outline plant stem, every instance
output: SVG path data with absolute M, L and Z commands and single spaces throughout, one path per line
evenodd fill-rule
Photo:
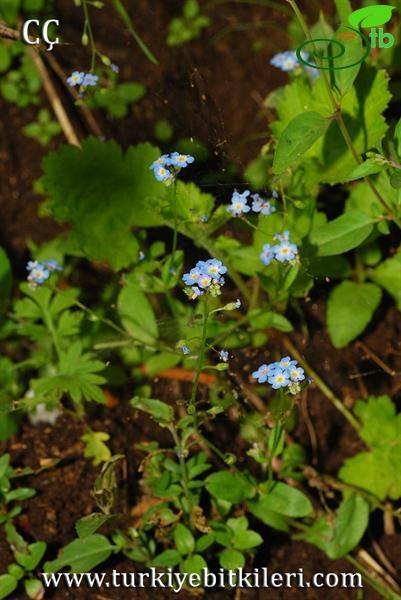
M 206 342 L 207 330 L 207 326 L 209 314 L 209 309 L 207 297 L 204 297 L 203 302 L 203 326 L 202 331 L 201 346 L 198 359 L 195 377 L 190 400 L 188 408 L 188 412 L 193 416 L 195 430 L 198 430 L 196 407 L 196 396 L 198 388 L 199 381 L 203 366 L 205 355 Z
M 45 324 L 52 337 L 54 348 L 55 348 L 58 359 L 60 361 L 62 355 L 58 337 L 56 329 L 55 329 L 53 321 L 49 312 L 47 311 L 43 311 L 43 315 Z
M 91 47 L 91 62 L 90 73 L 94 70 L 95 65 L 96 53 L 97 51 L 91 24 L 90 19 L 89 12 L 87 4 L 87 0 L 83 0 L 82 4 L 84 13 L 85 21 L 85 27 L 84 31 L 88 33 L 89 42 Z
M 393 590 L 385 586 L 381 583 L 375 578 L 371 574 L 367 568 L 362 565 L 359 561 L 349 554 L 344 557 L 354 566 L 354 567 L 358 569 L 367 581 L 371 587 L 377 591 L 381 596 L 387 600 L 401 600 L 401 596 Z
M 173 423 L 168 428 L 172 436 L 177 449 L 177 454 L 179 461 L 182 479 L 182 483 L 186 500 L 188 505 L 188 512 L 190 515 L 192 508 L 192 499 L 188 484 L 189 480 L 187 468 L 185 460 L 183 454 L 183 448 L 175 427 Z
M 358 165 L 361 164 L 362 160 L 354 145 L 348 129 L 345 123 L 341 110 L 341 104 L 338 103 L 328 80 L 326 72 L 323 69 L 322 75 L 328 96 L 334 111 L 334 116 L 338 122 L 341 133 L 347 146 Z M 364 179 L 374 194 L 381 205 L 388 211 L 392 221 L 401 229 L 401 220 L 393 214 L 393 209 L 382 196 L 374 184 L 368 176 L 365 176 Z M 295 0 L 286 0 L 292 8 L 303 30 L 306 37 L 312 44 L 315 51 L 316 51 L 316 47 L 314 43 L 308 26 Z M 315 54 L 316 61 L 319 66 L 321 65 L 320 61 Z
M 352 426 L 358 433 L 360 429 L 360 424 L 351 412 L 346 408 L 342 402 L 327 385 L 317 373 L 310 366 L 307 361 L 304 360 L 297 349 L 288 338 L 284 338 L 283 344 L 292 355 L 311 376 L 318 387 L 336 408 Z

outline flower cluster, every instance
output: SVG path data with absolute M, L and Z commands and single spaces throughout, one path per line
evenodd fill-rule
M 27 279 L 32 287 L 36 287 L 42 284 L 49 279 L 52 272 L 57 271 L 61 271 L 62 269 L 56 260 L 52 260 L 48 261 L 44 261 L 40 262 L 36 261 L 28 261 L 26 268 L 29 272 Z
M 156 178 L 159 181 L 167 183 L 171 183 L 175 178 L 179 171 L 195 161 L 194 157 L 188 154 L 181 154 L 177 152 L 174 152 L 170 154 L 164 154 L 154 161 L 150 167 L 153 171 Z
M 67 82 L 70 87 L 80 86 L 80 87 L 84 88 L 97 85 L 99 79 L 98 75 L 92 73 L 88 73 L 75 71 L 67 78 Z
M 289 72 L 294 71 L 303 67 L 313 77 L 311 78 L 316 78 L 319 74 L 319 70 L 315 68 L 304 65 L 300 62 L 295 51 L 285 51 L 274 55 L 272 59 L 270 60 L 270 64 L 284 72 Z M 307 62 L 309 58 L 309 54 L 305 52 L 301 52 L 302 58 Z
M 225 281 L 222 276 L 227 272 L 227 268 L 218 259 L 210 259 L 206 261 L 198 261 L 195 267 L 191 269 L 188 273 L 184 274 L 182 278 L 187 287 L 186 292 L 191 299 L 196 299 L 207 291 L 213 296 L 218 296 L 221 292 L 221 287 L 224 285 Z
M 261 262 L 267 267 L 274 259 L 281 263 L 288 262 L 296 262 L 299 258 L 298 249 L 296 245 L 290 242 L 289 235 L 289 231 L 286 231 L 282 234 L 275 234 L 274 239 L 280 243 L 271 246 L 270 244 L 265 244 L 263 247 L 263 251 L 260 257 Z
M 237 217 L 250 212 L 251 210 L 255 213 L 260 213 L 264 215 L 269 215 L 275 212 L 276 208 L 272 205 L 270 201 L 263 199 L 258 193 L 251 194 L 250 190 L 246 190 L 240 194 L 238 191 L 234 191 L 231 200 L 231 204 L 226 208 L 233 216 Z M 248 198 L 252 199 L 251 207 L 248 203 Z M 273 197 L 277 198 L 278 194 L 273 191 Z
M 252 377 L 256 379 L 260 383 L 266 383 L 266 381 L 276 390 L 282 388 L 288 388 L 289 392 L 295 394 L 300 392 L 300 382 L 305 380 L 305 374 L 303 369 L 298 366 L 298 362 L 289 356 L 285 356 L 279 361 L 274 363 L 261 365 L 258 370 L 252 373 Z

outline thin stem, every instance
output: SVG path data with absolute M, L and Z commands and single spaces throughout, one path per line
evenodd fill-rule
M 349 554 L 345 556 L 347 561 L 351 563 L 354 567 L 358 569 L 367 581 L 371 587 L 381 594 L 384 599 L 389 600 L 401 600 L 401 595 L 400 595 L 386 586 L 385 586 L 372 576 L 368 569 L 362 565 L 359 561 Z
M 91 48 L 91 63 L 90 72 L 94 71 L 97 50 L 90 20 L 89 12 L 87 4 L 87 0 L 83 0 L 82 4 L 84 13 L 85 21 L 85 33 L 87 30 L 88 34 L 89 41 Z
M 307 361 L 303 359 L 303 358 L 297 349 L 288 338 L 284 338 L 283 344 L 292 355 L 311 376 L 318 387 L 336 408 L 352 426 L 358 433 L 360 429 L 360 424 L 351 412 L 346 408 L 342 402 L 327 385 L 317 373 L 310 366 Z
M 197 423 L 196 402 L 196 396 L 200 377 L 204 363 L 206 343 L 207 330 L 207 326 L 209 314 L 209 309 L 207 297 L 204 297 L 203 302 L 203 324 L 202 333 L 201 346 L 198 358 L 196 372 L 193 386 L 190 400 L 188 408 L 188 412 L 193 416 L 194 422 L 194 427 L 196 431 L 198 427 Z
M 60 361 L 62 354 L 57 333 L 56 329 L 55 329 L 53 321 L 49 312 L 45 311 L 47 312 L 43 312 L 44 321 L 47 328 L 51 335 L 58 359 Z
M 184 491 L 185 496 L 188 506 L 188 512 L 190 515 L 192 508 L 192 497 L 189 488 L 189 479 L 188 475 L 187 466 L 183 454 L 183 448 L 175 427 L 173 423 L 168 428 L 172 436 L 176 446 L 177 450 L 177 454 L 179 461 L 181 473 L 181 479 Z

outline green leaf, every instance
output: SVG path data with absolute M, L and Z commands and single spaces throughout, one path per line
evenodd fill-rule
M 338 58 L 333 58 L 333 65 L 336 69 L 331 72 L 334 82 L 334 84 L 342 96 L 345 96 L 350 90 L 361 68 L 363 58 L 366 54 L 362 46 L 362 41 L 359 35 L 355 33 L 355 38 L 347 40 L 336 40 L 345 47 L 345 53 Z M 339 54 L 340 49 L 338 44 L 332 43 L 332 55 L 335 56 Z M 340 26 L 340 29 L 336 32 L 336 36 L 345 29 Z M 347 27 L 344 31 L 351 33 Z
M 377 285 L 369 283 L 359 283 L 348 281 L 344 281 L 334 288 L 330 294 L 327 306 L 327 324 L 331 340 L 333 344 L 336 348 L 342 348 L 361 334 L 372 319 L 373 315 L 381 300 L 382 294 L 381 290 Z
M 391 18 L 392 12 L 395 8 L 394 6 L 382 5 L 375 5 L 362 8 L 353 12 L 349 17 L 348 20 L 352 27 L 356 29 L 360 27 L 369 28 L 374 27 L 378 27 L 387 23 Z
M 251 498 L 254 494 L 254 488 L 245 476 L 241 473 L 237 472 L 233 473 L 228 471 L 219 471 L 208 476 L 205 482 L 205 487 L 212 496 L 229 502 L 233 504 L 241 502 L 247 498 Z
M 184 560 L 183 565 L 182 571 L 188 573 L 194 573 L 203 574 L 203 569 L 207 569 L 207 564 L 205 560 L 200 554 L 194 554 Z
M 348 21 L 348 18 L 352 11 L 352 6 L 351 8 L 350 0 L 335 0 L 335 3 L 337 11 L 340 17 L 340 20 L 344 23 Z
M 83 141 L 81 149 L 71 146 L 62 145 L 54 152 L 47 155 L 43 162 L 44 175 L 41 180 L 45 191 L 49 197 L 47 205 L 55 218 L 72 224 L 72 239 L 89 259 L 109 262 L 111 266 L 117 270 L 127 267 L 137 260 L 139 247 L 131 230 L 133 226 L 154 226 L 163 224 L 159 206 L 166 193 L 166 187 L 156 180 L 149 166 L 160 154 L 158 149 L 148 144 L 140 144 L 134 147 L 130 147 L 124 155 L 120 147 L 114 141 L 104 142 L 94 138 L 89 138 Z
M 383 161 L 376 158 L 370 158 L 366 160 L 353 170 L 349 176 L 349 181 L 352 181 L 363 178 L 370 175 L 376 174 L 386 169 L 386 162 Z
M 98 431 L 89 431 L 89 432 L 81 436 L 81 440 L 85 443 L 84 456 L 89 459 L 92 459 L 93 464 L 97 466 L 103 462 L 109 461 L 112 455 L 108 447 L 104 442 L 109 440 L 110 436 L 106 432 Z
M 17 550 L 14 551 L 16 561 L 28 571 L 33 571 L 37 566 L 43 557 L 46 550 L 46 543 L 40 541 L 28 545 L 26 552 L 20 552 Z
M 233 570 L 243 568 L 245 564 L 245 558 L 243 554 L 237 550 L 233 549 L 226 549 L 220 554 L 219 558 L 220 564 L 224 569 L 229 570 Z
M 401 249 L 399 249 L 397 254 L 381 263 L 377 268 L 369 272 L 369 278 L 382 287 L 393 297 L 396 302 L 398 309 L 401 310 Z
M 151 562 L 151 566 L 156 567 L 173 567 L 180 563 L 181 557 L 180 553 L 176 550 L 172 549 L 169 549 L 156 556 Z
M 180 554 L 184 556 L 190 554 L 194 551 L 195 547 L 195 540 L 191 532 L 187 527 L 182 524 L 178 524 L 174 530 L 174 541 L 177 549 Z
M 24 586 L 27 596 L 33 600 L 37 600 L 43 597 L 44 592 L 44 588 L 42 582 L 38 579 L 24 579 Z
M 18 580 L 13 576 L 9 574 L 0 574 L 0 599 L 6 598 L 8 596 L 17 588 L 18 584 Z
M 80 538 L 85 538 L 90 536 L 96 532 L 102 525 L 116 517 L 116 515 L 107 515 L 100 513 L 92 513 L 85 516 L 78 520 L 75 526 L 77 533 Z
M 99 534 L 95 534 L 84 538 L 78 538 L 63 548 L 59 554 L 58 558 L 52 561 L 45 563 L 43 568 L 44 572 L 50 573 L 60 571 L 66 567 L 70 567 L 72 572 L 90 572 L 94 567 L 108 559 L 112 553 L 117 548 L 105 537 Z
M 388 396 L 381 396 L 376 398 L 371 396 L 367 401 L 358 401 L 355 406 L 355 413 L 362 423 L 362 427 L 360 431 L 360 436 L 370 449 L 370 451 L 360 453 L 345 461 L 344 466 L 340 469 L 339 476 L 345 482 L 371 493 L 382 501 L 388 497 L 395 500 L 401 497 L 401 413 L 396 414 L 396 407 Z
M 303 155 L 318 139 L 324 135 L 331 122 L 329 119 L 314 111 L 306 111 L 294 118 L 288 125 L 281 135 L 276 150 L 273 166 L 274 173 L 279 174 L 283 172 Z
M 374 219 L 362 213 L 355 211 L 348 211 L 336 219 L 312 231 L 310 235 L 310 242 L 318 247 L 318 256 L 330 256 L 344 253 L 352 249 L 357 247 L 369 236 L 373 229 Z
M 262 510 L 272 511 L 281 515 L 295 518 L 308 516 L 313 512 L 313 508 L 309 499 L 299 490 L 287 484 L 280 482 L 276 482 L 269 492 L 261 497 L 258 502 L 257 509 Z M 252 507 L 255 508 L 255 503 Z
M 118 312 L 122 323 L 125 329 L 130 333 L 132 337 L 145 344 L 154 345 L 158 337 L 158 329 L 156 320 L 152 306 L 144 293 L 138 289 L 137 285 L 128 279 L 127 285 L 121 291 L 118 298 Z
M 101 362 L 94 359 L 90 353 L 82 354 L 82 348 L 80 342 L 76 342 L 70 345 L 66 352 L 62 352 L 60 356 L 59 371 L 58 375 L 48 377 L 37 380 L 34 385 L 35 393 L 40 394 L 54 401 L 59 401 L 64 393 L 69 394 L 74 403 L 79 405 L 84 400 L 105 403 L 104 394 L 99 386 L 105 382 L 104 378 L 97 374 L 99 371 L 103 370 L 105 365 Z
M 334 520 L 331 514 L 316 521 L 314 525 L 305 532 L 302 533 L 299 537 L 311 543 L 324 551 L 332 560 L 337 559 L 346 555 L 358 545 L 367 527 L 369 520 L 369 504 L 358 494 L 352 493 L 345 498 L 337 511 Z
M 135 408 L 143 411 L 151 415 L 156 421 L 156 422 L 162 426 L 165 426 L 172 423 L 174 419 L 174 415 L 172 407 L 165 403 L 159 400 L 155 399 L 151 399 L 139 397 L 135 397 L 130 401 L 131 405 Z

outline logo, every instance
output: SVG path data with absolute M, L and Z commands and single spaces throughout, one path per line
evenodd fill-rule
M 394 42 L 394 37 L 389 33 L 385 33 L 382 26 L 391 20 L 392 12 L 396 7 L 385 5 L 375 5 L 356 10 L 351 13 L 348 19 L 350 26 L 346 25 L 341 26 L 348 30 L 337 34 L 335 39 L 330 39 L 320 38 L 306 41 L 297 48 L 296 53 L 298 60 L 303 64 L 309 67 L 322 70 L 337 70 L 350 68 L 364 62 L 370 54 L 372 48 L 389 48 L 393 46 Z M 335 61 L 346 54 L 347 48 L 344 42 L 350 41 L 359 38 L 365 43 L 365 48 L 362 56 L 357 60 L 345 65 L 343 64 L 336 66 L 334 62 L 329 66 L 323 66 L 324 61 Z M 330 56 L 321 56 L 316 49 L 316 44 L 320 42 L 329 42 L 335 46 L 339 53 Z M 305 58 L 306 54 L 306 47 L 311 44 L 313 48 L 312 56 L 316 59 L 316 63 L 311 63 Z M 359 28 L 367 28 L 371 28 L 370 34 L 366 35 L 359 30 Z

